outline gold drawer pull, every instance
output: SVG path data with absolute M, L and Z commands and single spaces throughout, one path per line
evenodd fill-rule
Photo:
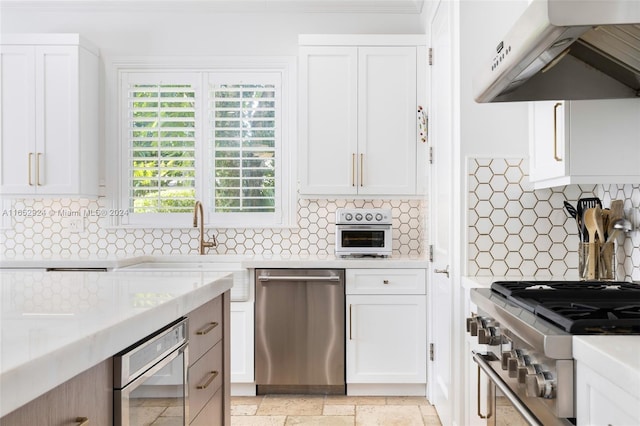
M 36 185 L 38 186 L 42 186 L 42 184 L 40 180 L 40 167 L 41 169 L 40 163 L 40 159 L 43 154 L 41 153 L 36 153 Z
M 197 335 L 205 335 L 209 333 L 211 331 L 218 326 L 218 322 L 211 322 L 201 329 L 196 332 Z
M 89 424 L 89 419 L 86 417 L 76 417 L 75 421 L 77 424 L 77 426 L 88 426 Z
M 30 152 L 28 155 L 28 184 L 29 186 L 33 186 L 32 175 L 32 169 L 33 157 L 33 153 Z
M 212 371 L 208 373 L 209 377 L 204 381 L 205 382 L 200 384 L 195 388 L 200 389 L 206 389 L 214 380 L 218 375 L 218 371 Z

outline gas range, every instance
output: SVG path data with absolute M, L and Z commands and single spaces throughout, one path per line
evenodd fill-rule
M 493 283 L 490 289 L 471 289 L 471 299 L 478 309 L 467 321 L 467 331 L 478 338 L 478 343 L 486 345 L 487 353 L 473 353 L 474 359 L 487 375 L 493 375 L 498 387 L 505 386 L 503 393 L 511 393 L 516 411 L 518 406 L 531 417 L 524 416 L 530 424 L 572 424 L 571 419 L 575 416 L 574 373 L 572 346 L 572 336 L 597 334 L 618 335 L 640 334 L 640 285 L 626 282 L 560 281 L 498 281 Z

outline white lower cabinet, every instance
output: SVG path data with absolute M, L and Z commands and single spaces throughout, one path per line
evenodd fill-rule
M 578 426 L 587 425 L 640 425 L 640 395 L 627 392 L 608 378 L 590 368 L 582 362 L 576 361 L 576 418 Z
M 346 307 L 347 311 L 346 332 L 346 371 L 347 393 L 351 395 L 394 395 L 426 395 L 426 297 L 423 285 L 420 289 L 421 294 L 394 294 L 396 284 L 400 293 L 405 292 L 406 287 L 398 277 L 411 281 L 425 281 L 425 271 L 421 269 L 409 270 L 359 270 L 346 270 Z M 363 280 L 370 280 L 369 290 L 372 294 L 349 294 L 361 291 Z
M 255 394 L 254 378 L 254 302 L 233 302 L 231 306 L 231 374 L 232 390 L 234 395 L 240 395 L 245 392 L 235 390 L 242 388 L 237 384 L 249 384 L 249 389 L 253 388 L 253 394 Z

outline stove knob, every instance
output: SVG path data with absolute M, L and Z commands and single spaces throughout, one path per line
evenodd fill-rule
M 479 317 L 475 316 L 467 319 L 467 329 L 471 336 L 477 336 L 478 333 Z
M 514 355 L 514 351 L 506 351 L 501 354 L 501 364 L 502 370 L 507 370 L 508 366 L 508 362 Z
M 526 376 L 526 394 L 530 397 L 540 397 L 548 399 L 555 398 L 555 382 L 551 373 L 546 371 L 541 371 L 534 374 L 530 374 Z M 540 366 L 537 368 L 541 370 Z
M 509 361 L 512 359 L 517 359 L 517 358 L 522 356 L 524 352 L 520 349 L 514 349 L 509 351 L 505 351 L 502 353 L 501 364 L 502 370 L 508 370 Z
M 351 221 L 353 219 L 353 215 L 350 213 L 346 213 L 345 216 L 346 221 Z
M 522 365 L 518 367 L 517 372 L 517 379 L 519 384 L 525 384 L 527 375 L 532 374 L 536 374 L 539 372 L 536 368 L 536 364 L 534 364 L 532 358 L 528 355 L 524 355 Z
M 524 355 L 525 357 L 524 351 L 520 350 L 516 350 L 516 356 L 509 358 L 507 364 L 508 376 L 515 379 L 518 375 L 518 369 L 524 365 Z
M 378 221 L 382 221 L 383 219 L 383 215 L 381 213 L 377 213 L 375 216 L 376 220 Z
M 487 326 L 489 327 L 478 329 L 478 344 L 484 344 L 492 346 L 494 345 L 498 345 L 500 341 L 499 330 L 497 327 L 491 326 Z
M 466 330 L 469 334 L 471 332 L 471 328 L 473 323 L 474 325 L 476 316 L 473 316 L 471 317 L 466 318 Z M 476 331 L 477 333 L 477 329 L 476 327 Z
M 373 220 L 373 215 L 371 213 L 367 213 L 365 216 L 366 220 L 370 222 L 371 221 Z
M 362 214 L 358 213 L 355 215 L 355 219 L 358 221 L 361 221 L 363 217 Z

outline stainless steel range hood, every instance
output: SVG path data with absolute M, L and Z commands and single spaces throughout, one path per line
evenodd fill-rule
M 496 47 L 492 58 L 484 63 L 473 82 L 474 99 L 478 102 L 490 102 L 632 98 L 640 97 L 640 0 L 533 0 L 523 14 L 504 38 L 496 41 Z

